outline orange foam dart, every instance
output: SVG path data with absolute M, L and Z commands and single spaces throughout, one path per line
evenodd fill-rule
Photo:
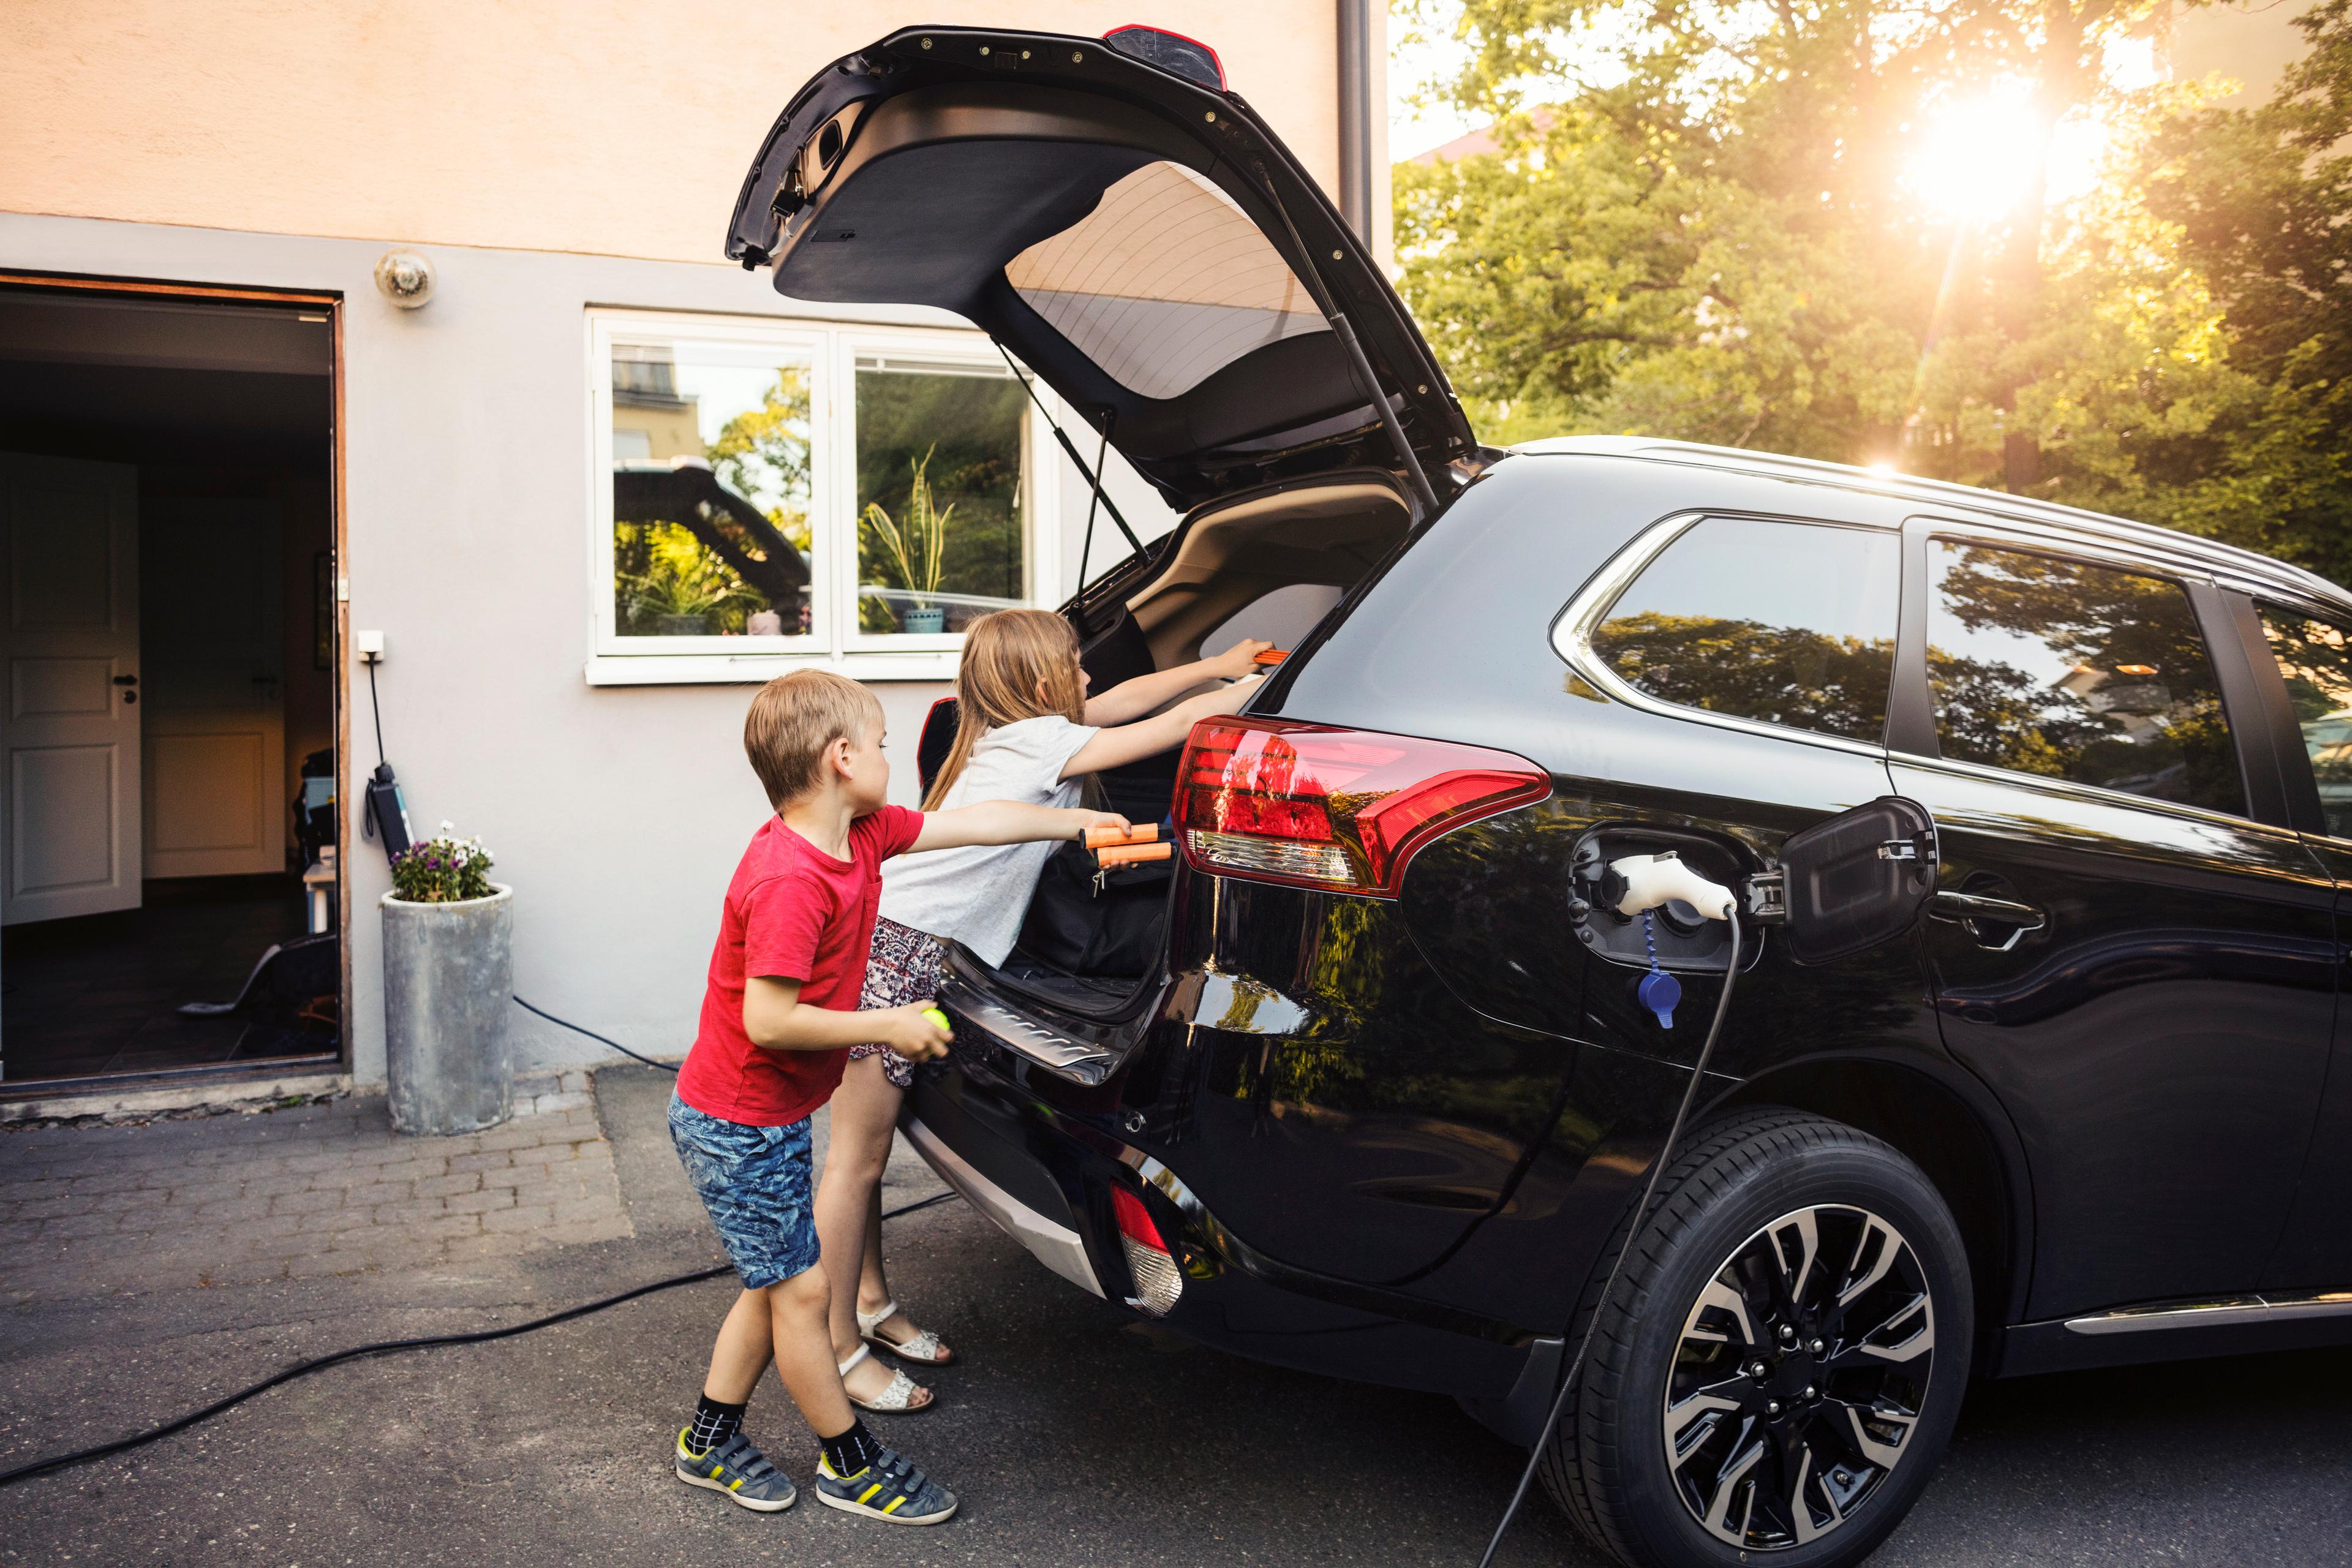
M 1254 656 L 1254 662 L 1259 666 L 1269 667 L 1282 663 L 1286 657 L 1287 650 L 1276 649 L 1265 649 Z
M 1085 835 L 1085 846 L 1091 851 L 1112 846 L 1150 844 L 1157 839 L 1159 824 L 1145 824 L 1124 831 L 1114 827 L 1089 828 Z
M 1166 843 L 1142 843 L 1104 847 L 1097 852 L 1098 864 L 1105 868 L 1129 864 L 1152 862 L 1170 858 L 1173 851 L 1172 845 Z

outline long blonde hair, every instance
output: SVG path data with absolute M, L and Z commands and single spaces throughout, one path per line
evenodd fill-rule
M 994 612 L 969 625 L 956 682 L 959 727 L 953 745 L 922 801 L 924 811 L 937 810 L 963 771 L 976 744 L 992 728 L 1055 713 L 1076 723 L 1083 722 L 1084 697 L 1077 637 L 1069 622 L 1057 613 L 1032 608 Z

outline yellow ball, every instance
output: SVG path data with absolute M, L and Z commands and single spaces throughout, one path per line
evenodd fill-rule
M 936 1007 L 924 1009 L 921 1016 L 942 1030 L 951 1032 L 950 1020 L 943 1011 Z

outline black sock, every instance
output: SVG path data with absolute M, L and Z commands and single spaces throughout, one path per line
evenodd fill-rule
M 699 1397 L 689 1432 L 685 1439 L 687 1447 L 695 1454 L 706 1453 L 732 1438 L 741 1427 L 746 1404 L 727 1404 L 716 1401 L 705 1394 Z
M 852 1426 L 835 1437 L 820 1437 L 824 1458 L 835 1478 L 847 1479 L 862 1471 L 880 1457 L 884 1446 L 865 1428 L 861 1420 L 854 1419 Z

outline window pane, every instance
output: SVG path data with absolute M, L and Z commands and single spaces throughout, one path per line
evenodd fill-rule
M 1622 594 L 1591 639 L 1595 651 L 1631 685 L 1664 700 L 1714 712 L 1875 742 L 1884 732 L 1898 605 L 1899 541 L 1885 532 L 1750 520 L 1706 520 L 1679 536 Z
M 2184 589 L 2162 579 L 2068 561 L 1937 540 L 1931 546 L 1927 659 L 1943 756 L 2233 813 L 2244 811 L 2242 786 L 2215 677 Z
M 625 342 L 612 351 L 614 626 L 621 637 L 806 636 L 811 628 L 810 360 L 789 351 Z
M 2352 839 L 2352 638 L 2337 626 L 2268 605 L 2259 606 L 2262 623 L 2282 671 L 2318 788 L 2328 834 Z
M 856 493 L 859 577 L 858 627 L 867 633 L 960 631 L 982 614 L 1027 603 L 1022 497 L 1024 390 L 1005 370 L 861 355 L 856 369 Z
M 1016 256 L 1006 268 L 1007 280 L 1032 308 L 1121 385 L 1153 399 L 1177 396 L 1244 355 L 1282 339 L 1330 330 L 1328 323 L 1263 231 L 1213 182 L 1181 165 L 1160 162 L 1136 171 L 1111 185 L 1085 219 Z

